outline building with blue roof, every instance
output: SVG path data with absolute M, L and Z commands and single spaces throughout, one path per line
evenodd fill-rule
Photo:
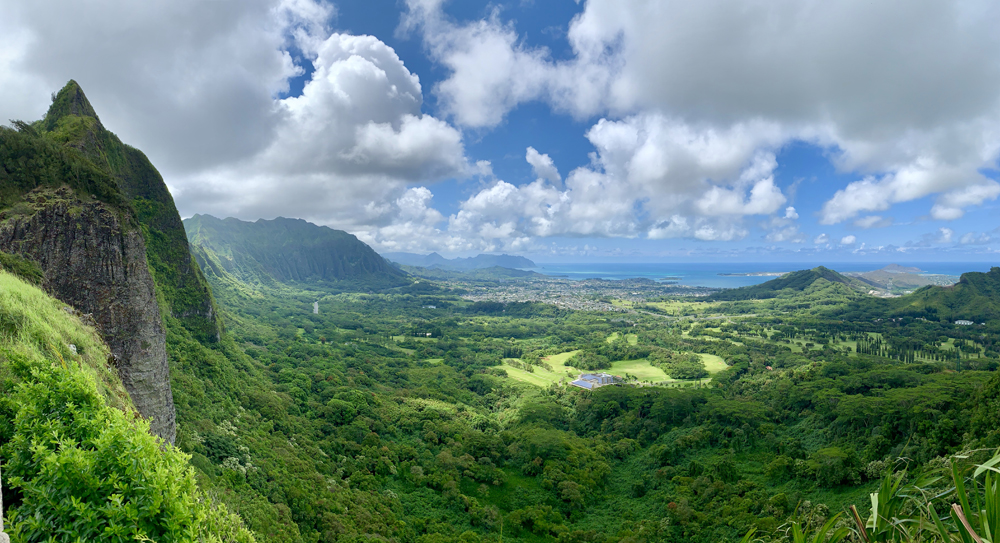
M 592 390 L 607 385 L 615 384 L 616 380 L 616 377 L 607 373 L 587 373 L 585 374 L 581 374 L 577 380 L 570 382 L 570 385 L 585 389 L 586 390 Z

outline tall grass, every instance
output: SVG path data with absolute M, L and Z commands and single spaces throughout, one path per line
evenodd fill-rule
M 128 411 L 134 411 L 134 407 L 115 369 L 108 363 L 110 351 L 93 328 L 84 323 L 70 307 L 10 273 L 0 270 L 0 383 L 13 379 L 13 374 L 6 361 L 10 353 L 29 359 L 54 359 L 64 366 L 76 365 L 93 381 L 111 406 Z
M 750 539 L 755 535 L 754 529 L 745 535 L 741 543 L 753 541 L 834 542 L 841 540 L 862 543 L 1000 543 L 1000 459 L 1000 450 L 994 452 L 992 457 L 978 464 L 974 459 L 990 451 L 979 450 L 953 456 L 933 469 L 912 476 L 904 471 L 885 473 L 876 492 L 870 494 L 871 505 L 868 516 L 863 516 L 854 504 L 847 509 L 848 526 L 837 525 L 838 514 L 811 534 L 806 534 L 801 522 L 791 521 L 786 532 L 771 538 Z

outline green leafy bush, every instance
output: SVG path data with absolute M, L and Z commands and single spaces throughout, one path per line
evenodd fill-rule
M 134 541 L 146 538 L 156 541 L 218 541 L 251 542 L 254 538 L 240 526 L 238 518 L 207 502 L 197 489 L 193 471 L 187 464 L 187 456 L 172 447 L 163 448 L 148 432 L 148 422 L 107 406 L 94 385 L 79 372 L 33 361 L 8 350 L 2 354 L 22 382 L 13 396 L 4 400 L 16 406 L 13 438 L 3 447 L 6 481 L 19 495 L 9 512 L 12 536 L 19 541 Z

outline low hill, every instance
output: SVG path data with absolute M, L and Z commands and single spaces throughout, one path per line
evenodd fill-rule
M 196 215 L 183 221 L 195 258 L 206 274 L 221 277 L 228 274 L 241 281 L 254 284 L 266 284 L 296 282 L 330 282 L 349 281 L 389 286 L 405 283 L 405 273 L 393 266 L 353 235 L 298 219 L 279 218 L 249 222 L 233 218 L 221 219 L 208 215 Z
M 857 295 L 868 290 L 867 285 L 855 279 L 843 275 L 833 270 L 822 266 L 808 270 L 802 270 L 786 274 L 778 278 L 756 285 L 725 290 L 703 298 L 707 301 L 732 301 L 756 299 L 767 299 L 798 294 L 812 287 L 820 280 L 833 285 L 841 285 L 838 289 L 851 296 Z
M 533 268 L 537 265 L 532 261 L 524 257 L 504 254 L 499 255 L 481 254 L 474 257 L 447 259 L 435 252 L 425 255 L 401 252 L 383 253 L 386 259 L 400 264 L 431 269 L 438 269 L 454 271 L 464 271 L 497 267 L 506 268 Z
M 962 274 L 959 282 L 951 286 L 931 286 L 925 287 L 907 296 L 890 300 L 891 315 L 920 317 L 932 320 L 943 320 L 949 322 L 957 320 L 969 320 L 977 323 L 1000 319 L 1000 267 L 994 267 L 988 272 L 969 272 Z

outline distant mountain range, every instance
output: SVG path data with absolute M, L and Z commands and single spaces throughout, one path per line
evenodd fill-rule
M 537 265 L 527 258 L 503 254 L 499 255 L 480 254 L 474 257 L 448 259 L 435 252 L 425 255 L 402 252 L 388 252 L 381 255 L 387 259 L 402 265 L 462 272 L 496 267 L 509 268 L 533 268 Z
M 221 219 L 208 215 L 195 215 L 183 222 L 193 254 L 207 276 L 224 277 L 228 275 L 244 282 L 260 284 L 319 281 L 327 282 L 346 281 L 362 282 L 387 286 L 406 283 L 405 273 L 388 262 L 367 245 L 348 233 L 296 219 L 280 218 L 247 222 L 233 218 Z
M 930 274 L 923 274 L 923 270 L 915 267 L 906 267 L 892 264 L 880 269 L 867 272 L 845 272 L 844 275 L 856 278 L 876 288 L 895 294 L 900 294 L 930 285 L 946 286 L 957 283 L 959 278 L 955 276 Z

